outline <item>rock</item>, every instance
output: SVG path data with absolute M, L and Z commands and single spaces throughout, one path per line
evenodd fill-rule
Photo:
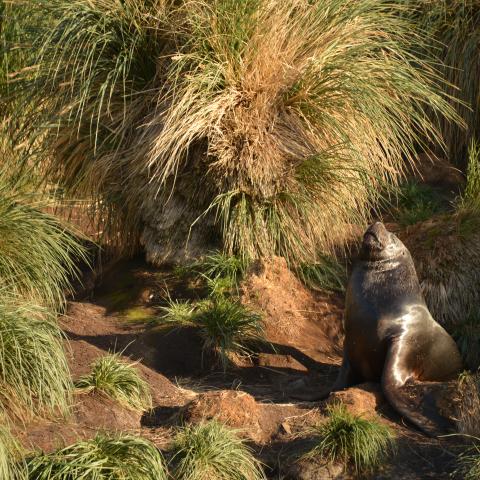
M 350 477 L 345 474 L 343 465 L 339 464 L 330 464 L 309 459 L 303 459 L 296 462 L 289 468 L 286 479 L 291 480 L 344 480 Z
M 114 431 L 123 431 L 132 430 L 140 428 L 142 413 L 129 410 L 104 395 L 95 393 L 77 395 L 75 408 L 74 410 L 77 423 L 97 430 Z
M 246 392 L 225 390 L 226 391 L 214 391 L 201 394 L 182 409 L 181 415 L 183 419 L 189 423 L 197 424 L 206 420 L 216 419 L 221 422 L 233 428 L 241 429 L 243 435 L 254 441 L 259 442 L 263 440 L 263 435 L 260 423 L 261 410 L 253 397 Z
M 342 403 L 346 406 L 347 410 L 356 415 L 363 415 L 374 414 L 386 401 L 384 397 L 379 384 L 371 383 L 365 383 L 360 385 L 337 392 L 332 392 L 327 399 L 328 404 Z

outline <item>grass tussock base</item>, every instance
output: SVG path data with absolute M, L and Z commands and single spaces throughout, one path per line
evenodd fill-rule
M 142 379 L 135 367 L 136 364 L 128 364 L 121 360 L 119 354 L 110 354 L 97 359 L 91 366 L 91 372 L 76 381 L 75 385 L 78 390 L 85 393 L 94 392 L 100 392 L 112 398 L 127 408 L 141 412 L 150 410 L 152 407 L 152 399 L 149 385 L 146 381 Z
M 181 480 L 207 480 L 212 478 L 226 480 L 267 480 L 261 465 L 254 457 L 252 452 L 238 436 L 237 432 L 216 421 L 210 421 L 196 426 L 188 426 L 184 428 L 177 434 L 173 448 L 173 456 L 172 461 L 174 478 Z
M 466 183 L 464 190 L 456 200 L 451 213 L 436 215 L 426 221 L 417 223 L 414 228 L 406 229 L 404 240 L 413 257 L 425 299 L 435 319 L 444 325 L 450 332 L 468 329 L 475 317 L 475 308 L 480 302 L 480 270 L 471 266 L 480 264 L 480 151 L 476 141 L 470 143 Z
M 181 302 L 169 299 L 169 305 L 163 308 L 162 322 L 167 326 L 178 327 L 195 327 L 203 340 L 203 351 L 213 357 L 221 366 L 224 372 L 232 361 L 232 355 L 249 356 L 253 353 L 252 347 L 256 343 L 265 341 L 263 323 L 260 315 L 249 310 L 237 300 L 220 296 L 212 295 L 211 298 L 195 304 L 188 302 Z
M 106 436 L 98 434 L 94 439 L 80 442 L 49 454 L 41 454 L 34 456 L 27 461 L 29 479 L 42 480 L 127 480 L 167 480 L 167 473 L 166 466 L 161 453 L 153 444 L 142 438 L 129 435 Z
M 322 459 L 330 463 L 341 463 L 346 466 L 351 465 L 357 473 L 367 473 L 373 471 L 384 462 L 394 446 L 394 435 L 392 430 L 375 418 L 368 419 L 357 416 L 349 412 L 343 404 L 330 406 L 328 412 L 329 418 L 313 431 L 318 438 L 318 442 L 314 448 L 303 457 Z

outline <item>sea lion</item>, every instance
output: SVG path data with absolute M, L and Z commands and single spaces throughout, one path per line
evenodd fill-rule
M 364 235 L 359 257 L 349 278 L 346 295 L 344 352 L 340 373 L 329 393 L 368 381 L 380 381 L 384 395 L 391 405 L 401 414 L 422 430 L 431 435 L 437 432 L 432 424 L 433 416 L 419 411 L 418 407 L 412 406 L 404 387 L 411 381 L 445 381 L 454 378 L 462 369 L 461 357 L 455 342 L 451 337 L 432 317 L 424 300 L 411 255 L 403 243 L 380 222 L 376 222 L 367 229 Z M 325 394 L 316 397 L 325 398 Z

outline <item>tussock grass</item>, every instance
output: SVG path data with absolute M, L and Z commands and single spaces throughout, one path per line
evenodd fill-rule
M 466 128 L 441 118 L 441 130 L 447 145 L 450 159 L 464 165 L 469 144 L 472 137 L 480 138 L 480 106 L 478 99 L 480 86 L 479 81 L 480 62 L 478 52 L 480 48 L 480 2 L 476 0 L 412 0 L 411 4 L 416 7 L 416 16 L 421 28 L 430 34 L 435 41 L 430 42 L 429 47 L 432 51 L 445 65 L 441 71 L 450 84 L 444 87 L 447 94 L 461 99 L 464 103 L 455 102 L 455 107 L 464 121 Z
M 187 426 L 180 431 L 175 438 L 173 449 L 174 456 L 172 460 L 174 477 L 179 480 L 205 480 L 215 478 L 220 480 L 264 480 L 266 477 L 259 461 L 255 459 L 250 448 L 237 436 L 237 432 L 216 421 L 210 421 L 194 426 Z
M 88 393 L 91 392 L 100 392 L 114 399 L 127 408 L 138 411 L 146 411 L 152 409 L 152 399 L 149 385 L 140 375 L 135 367 L 136 363 L 128 364 L 122 361 L 119 354 L 111 354 L 98 358 L 91 366 L 91 372 L 74 383 L 78 390 Z
M 238 289 L 239 283 L 245 274 L 249 265 L 249 262 L 235 255 L 229 255 L 221 251 L 212 251 L 194 262 L 188 265 L 177 267 L 176 271 L 179 276 L 190 275 L 205 284 L 209 296 L 227 296 L 233 293 L 238 293 Z
M 475 139 L 472 139 L 469 146 L 467 171 L 465 188 L 462 195 L 459 200 L 457 207 L 458 211 L 465 211 L 480 215 L 480 147 Z
M 44 308 L 7 298 L 4 293 L 0 291 L 0 404 L 8 414 L 21 418 L 27 418 L 32 415 L 47 416 L 68 415 L 71 403 L 72 383 L 62 343 L 63 335 L 56 323 L 55 317 Z
M 26 480 L 26 474 L 23 461 L 22 460 L 23 452 L 19 444 L 10 431 L 6 423 L 5 418 L 0 418 L 1 423 L 0 426 L 0 478 L 7 480 Z
M 78 275 L 76 260 L 87 261 L 84 249 L 75 237 L 75 231 L 51 214 L 44 212 L 50 202 L 42 195 L 29 193 L 28 183 L 29 179 L 24 175 L 16 176 L 2 167 L 0 171 L 0 250 L 0 278 L 3 289 L 7 289 L 16 294 L 28 297 L 49 307 L 59 308 L 63 306 L 65 292 L 70 284 L 70 279 Z
M 195 320 L 197 326 L 203 339 L 203 351 L 214 353 L 225 371 L 232 355 L 249 356 L 252 352 L 252 343 L 264 340 L 263 324 L 260 315 L 249 310 L 238 301 L 225 298 L 217 298 L 202 308 Z
M 477 480 L 480 476 L 480 439 L 475 437 L 473 446 L 469 447 L 466 451 L 459 455 L 457 460 L 458 466 L 455 473 L 460 478 L 467 480 Z
M 206 276 L 207 278 L 212 280 L 225 279 L 229 281 L 233 284 L 237 283 L 245 273 L 248 263 L 243 260 L 239 257 L 232 255 L 228 255 L 220 251 L 215 251 L 206 255 L 201 259 L 193 264 L 190 268 L 194 271 L 197 271 Z
M 249 356 L 253 353 L 252 347 L 254 343 L 264 341 L 264 333 L 262 320 L 260 315 L 249 310 L 237 300 L 220 296 L 213 296 L 209 299 L 205 300 L 194 305 L 189 302 L 169 301 L 169 305 L 163 308 L 164 314 L 162 318 L 166 325 L 177 327 L 193 327 L 197 329 L 203 340 L 203 351 L 215 357 L 224 371 L 231 362 L 232 355 Z
M 79 197 L 91 195 L 115 217 L 105 216 L 118 241 L 129 244 L 139 229 L 150 232 L 143 237 L 151 259 L 164 257 L 158 231 L 167 239 L 183 228 L 179 217 L 213 222 L 227 252 L 245 259 L 274 254 L 286 257 L 290 264 L 315 263 L 319 251 L 329 253 L 347 238 L 351 224 L 367 222 L 382 183 L 396 183 L 406 162 L 411 160 L 418 144 L 440 141 L 433 125 L 424 113 L 426 107 L 452 120 L 456 115 L 441 91 L 437 75 L 429 61 L 414 54 L 426 40 L 416 33 L 402 3 L 385 3 L 374 0 L 306 2 L 299 0 L 232 0 L 165 2 L 144 0 L 52 1 L 45 3 L 59 21 L 48 30 L 39 53 L 35 70 L 27 71 L 19 87 L 29 107 L 22 110 L 31 117 L 19 137 L 36 140 L 53 153 L 47 156 L 49 175 Z M 45 135 L 46 118 L 52 134 Z
M 23 66 L 26 61 L 25 56 L 25 49 L 21 48 L 26 39 L 26 34 L 25 29 L 27 28 L 25 2 L 14 2 L 2 0 L 0 3 L 0 106 L 2 107 L 0 111 L 0 117 L 4 116 L 8 109 L 9 81 L 9 76 L 13 74 Z
M 189 301 L 172 300 L 169 296 L 167 305 L 160 308 L 161 314 L 161 319 L 168 323 L 182 325 L 186 326 L 191 324 L 195 321 L 196 311 L 196 306 Z
M 318 442 L 314 448 L 306 454 L 306 458 L 321 458 L 333 463 L 338 462 L 352 465 L 357 473 L 365 473 L 373 470 L 383 463 L 394 446 L 394 435 L 391 429 L 374 418 L 368 419 L 357 416 L 349 412 L 344 405 L 339 404 L 329 407 L 328 411 L 329 417 L 325 422 L 315 429 L 315 433 L 318 438 Z
M 404 239 L 413 257 L 426 301 L 435 319 L 444 325 L 452 333 L 457 335 L 461 348 L 465 348 L 464 354 L 468 364 L 474 361 L 477 337 L 475 322 L 472 318 L 472 310 L 480 301 L 480 271 L 471 265 L 479 265 L 480 258 L 480 151 L 476 140 L 470 142 L 466 182 L 464 190 L 454 203 L 451 214 L 440 213 L 425 221 L 417 223 L 414 230 L 406 231 L 407 235 Z M 467 343 L 472 347 L 471 353 L 467 353 Z
M 417 224 L 403 239 L 410 251 L 414 260 L 416 269 L 427 304 L 434 318 L 447 328 L 451 332 L 464 323 L 472 309 L 472 305 L 478 305 L 480 301 L 480 294 L 478 287 L 480 276 L 478 269 L 471 267 L 480 263 L 480 251 L 479 247 L 480 235 L 480 217 L 470 212 L 459 212 L 451 215 L 443 215 L 437 216 L 426 222 Z
M 136 480 L 167 480 L 167 470 L 161 453 L 152 443 L 142 438 L 129 435 L 106 436 L 98 434 L 95 438 L 77 443 L 52 453 L 36 455 L 28 460 L 28 478 L 38 480 Z

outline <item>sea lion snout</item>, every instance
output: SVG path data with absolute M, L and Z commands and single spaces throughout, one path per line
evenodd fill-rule
M 382 222 L 376 222 L 369 226 L 365 233 L 363 237 L 363 246 L 368 250 L 377 249 L 375 250 L 380 250 L 386 247 L 390 240 L 390 235 L 388 231 Z

